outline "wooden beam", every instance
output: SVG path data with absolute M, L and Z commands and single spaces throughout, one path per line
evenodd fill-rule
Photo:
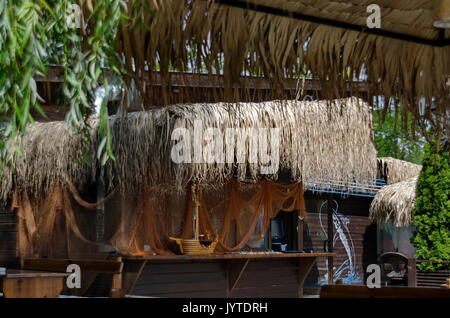
M 231 297 L 233 291 L 242 275 L 246 268 L 250 260 L 251 259 L 240 259 L 238 260 L 230 260 L 228 263 L 228 288 L 227 297 Z
M 224 87 L 224 83 L 223 76 L 217 75 L 200 74 L 177 72 L 170 72 L 170 85 L 173 89 L 178 88 L 215 88 L 219 89 Z M 243 85 L 235 84 L 234 88 L 244 88 L 254 90 L 273 90 L 273 84 L 265 77 L 248 76 L 240 78 Z M 37 76 L 35 81 L 45 83 L 64 83 L 63 68 L 55 65 L 48 68 L 47 73 L 43 76 Z M 312 79 L 304 79 L 303 92 L 320 91 L 322 87 L 320 80 L 316 78 Z M 156 72 L 146 72 L 143 79 L 147 80 L 150 86 L 162 86 L 161 73 Z M 283 81 L 283 87 L 285 90 L 296 91 L 299 85 L 303 85 L 303 79 L 285 78 Z M 351 84 L 358 85 L 358 91 L 363 92 L 367 91 L 367 83 L 363 82 L 356 82 Z M 348 90 L 351 90 L 349 84 Z

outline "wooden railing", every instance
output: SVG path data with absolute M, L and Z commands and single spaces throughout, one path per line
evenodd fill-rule
M 430 287 L 439 288 L 443 285 L 448 283 L 447 280 L 450 279 L 450 270 L 425 271 L 417 269 L 417 264 L 423 263 L 442 264 L 450 264 L 450 261 L 439 261 L 423 260 L 409 259 L 408 264 L 408 287 Z

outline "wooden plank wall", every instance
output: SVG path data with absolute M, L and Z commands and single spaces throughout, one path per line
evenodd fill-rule
M 232 293 L 228 295 L 227 261 L 163 262 L 147 263 L 130 294 L 140 296 L 167 297 L 203 297 L 207 298 L 228 297 L 269 297 L 273 298 L 298 297 L 298 260 L 288 259 L 266 259 L 264 260 L 253 260 L 249 263 Z
M 226 289 L 227 291 L 226 262 L 192 262 L 168 263 L 147 263 L 144 268 L 136 284 L 131 292 L 131 295 L 161 297 L 201 297 L 210 298 L 227 296 Z
M 366 275 L 365 270 L 368 265 L 373 263 L 377 263 L 376 254 L 376 228 L 368 216 L 370 200 L 354 198 L 351 197 L 347 199 L 337 199 L 338 207 L 338 213 L 342 215 L 338 225 L 342 227 L 344 236 L 339 235 L 335 224 L 334 231 L 336 239 L 334 246 L 334 251 L 337 255 L 334 259 L 334 266 L 335 272 L 345 262 L 344 267 L 347 267 L 338 278 L 344 279 L 344 283 L 360 283 L 364 281 Z M 319 211 L 322 199 L 315 197 L 307 201 L 308 223 L 309 237 L 305 238 L 305 246 L 311 245 L 315 252 L 322 252 L 327 231 L 327 223 L 326 208 L 322 208 L 322 214 L 320 217 Z M 327 272 L 327 264 L 325 259 L 319 259 L 316 265 L 311 272 L 305 284 L 307 294 L 311 291 L 317 292 L 321 282 L 325 282 L 325 275 Z M 350 248 L 351 256 L 353 252 L 355 256 L 351 258 L 353 263 L 354 276 L 350 276 L 350 266 L 346 246 Z M 347 225 L 348 231 L 343 227 Z
M 416 275 L 416 283 L 417 287 L 428 287 L 441 288 L 441 284 L 442 285 L 446 283 L 446 279 L 450 278 L 450 271 L 441 270 L 439 271 L 423 271 L 417 270 Z
M 240 280 L 231 295 L 231 297 L 259 297 L 282 298 L 294 298 L 298 296 L 298 285 L 297 281 L 298 277 L 298 259 L 290 259 L 280 260 L 270 259 L 268 260 L 252 260 L 248 265 Z
M 16 213 L 12 211 L 8 211 L 0 207 L 0 267 L 17 268 L 19 265 L 19 261 L 16 255 L 17 229 L 17 218 Z

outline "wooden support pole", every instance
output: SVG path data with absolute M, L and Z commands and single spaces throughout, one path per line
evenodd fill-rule
M 233 291 L 242 275 L 246 268 L 250 260 L 251 259 L 239 259 L 237 260 L 230 260 L 228 263 L 228 286 L 227 297 L 231 297 Z
M 304 285 L 305 281 L 316 262 L 316 258 L 311 258 L 307 259 L 299 259 L 298 266 L 298 298 L 302 298 L 304 294 Z
M 304 249 L 304 234 L 303 236 L 304 230 L 304 221 L 298 214 L 297 221 L 297 250 L 299 251 L 303 251 Z
M 328 251 L 329 253 L 333 253 L 333 243 L 334 233 L 333 212 L 333 207 L 332 209 L 333 200 L 329 199 L 327 201 L 327 212 L 328 220 L 327 224 L 328 224 L 327 228 L 328 234 Z M 328 257 L 328 284 L 333 284 L 333 265 L 334 267 L 333 257 Z
M 114 261 L 120 262 L 120 266 L 119 271 L 113 274 L 111 288 L 110 294 L 110 298 L 123 298 L 125 295 L 122 286 L 122 276 L 123 266 L 122 257 L 117 257 L 113 259 L 115 260 Z

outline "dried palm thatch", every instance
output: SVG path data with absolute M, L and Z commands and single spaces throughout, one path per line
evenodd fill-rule
M 420 165 L 397 159 L 390 157 L 386 157 L 382 158 L 378 158 L 378 165 L 379 177 L 386 179 L 388 184 L 393 184 L 399 182 L 404 181 L 413 177 L 417 177 L 421 172 L 422 166 Z
M 415 204 L 417 176 L 407 180 L 386 186 L 379 191 L 372 202 L 370 208 L 370 217 L 380 223 L 388 221 L 392 222 L 396 226 L 408 226 L 411 224 L 412 216 Z
M 164 100 L 169 101 L 171 70 L 224 75 L 225 101 L 238 101 L 233 85 L 242 81 L 242 74 L 262 75 L 272 81 L 273 89 L 283 93 L 283 77 L 297 78 L 309 72 L 321 79 L 323 97 L 338 98 L 358 94 L 360 83 L 351 82 L 363 75 L 369 96 L 379 95 L 400 98 L 401 115 L 411 113 L 432 119 L 432 99 L 440 118 L 446 118 L 449 102 L 450 46 L 435 46 L 396 39 L 264 13 L 218 4 L 212 0 L 129 0 L 130 19 L 125 22 L 118 36 L 117 49 L 125 58 L 126 67 L 134 74 L 142 89 L 152 80 L 152 71 L 160 70 Z M 416 0 L 346 0 L 321 1 L 301 0 L 251 0 L 247 3 L 265 5 L 292 12 L 358 25 L 364 28 L 368 17 L 367 8 L 369 4 L 378 4 L 381 8 L 382 29 L 430 40 L 441 38 L 450 38 L 450 30 L 440 30 L 433 27 L 436 1 Z M 147 103 L 151 103 L 151 89 L 145 90 Z M 421 97 L 426 102 L 422 112 L 418 104 Z
M 124 117 L 111 117 L 112 147 L 117 160 L 102 167 L 95 161 L 95 152 L 91 150 L 89 164 L 80 163 L 77 158 L 82 150 L 78 138 L 69 134 L 60 122 L 40 124 L 33 126 L 20 141 L 24 155 L 17 158 L 14 164 L 15 170 L 8 170 L 1 189 L 3 196 L 7 196 L 13 188 L 32 193 L 41 193 L 50 189 L 55 182 L 64 182 L 66 175 L 79 189 L 88 181 L 100 178 L 110 189 L 118 186 L 124 191 L 135 191 L 145 188 L 164 190 L 184 190 L 189 181 L 210 185 L 219 184 L 232 176 L 242 180 L 256 180 L 260 177 L 261 167 L 266 165 L 259 156 L 255 162 L 249 161 L 250 143 L 248 139 L 240 149 L 237 140 L 231 149 L 236 155 L 240 152 L 245 155 L 243 163 L 215 163 L 175 163 L 171 156 L 172 147 L 178 142 L 171 139 L 174 128 L 185 128 L 192 135 L 196 119 L 202 121 L 203 129 L 216 128 L 223 133 L 221 143 L 215 143 L 216 151 L 225 151 L 226 139 L 225 128 L 278 128 L 280 134 L 279 155 L 280 169 L 288 170 L 293 181 L 302 180 L 311 184 L 316 180 L 339 179 L 350 183 L 356 178 L 374 178 L 376 174 L 376 153 L 373 143 L 371 114 L 369 106 L 359 99 L 352 98 L 325 102 L 276 101 L 260 103 L 230 103 L 179 105 L 143 112 L 130 113 Z M 94 143 L 96 143 L 96 124 L 94 119 L 91 124 Z M 192 159 L 196 150 L 192 146 Z M 267 177 L 277 178 L 275 173 Z M 275 155 L 275 147 L 270 150 Z M 207 143 L 204 139 L 203 146 Z
M 0 197 L 5 198 L 9 197 L 13 189 L 31 195 L 39 195 L 53 189 L 56 184 L 67 176 L 80 188 L 96 176 L 96 167 L 91 163 L 96 162 L 95 152 L 88 149 L 86 153 L 82 147 L 81 136 L 69 133 L 65 122 L 60 121 L 45 123 L 34 123 L 23 136 L 17 139 L 14 145 L 20 152 L 10 149 L 14 157 L 9 166 L 2 166 L 0 184 Z M 95 143 L 97 121 L 94 119 L 89 121 L 92 139 Z

